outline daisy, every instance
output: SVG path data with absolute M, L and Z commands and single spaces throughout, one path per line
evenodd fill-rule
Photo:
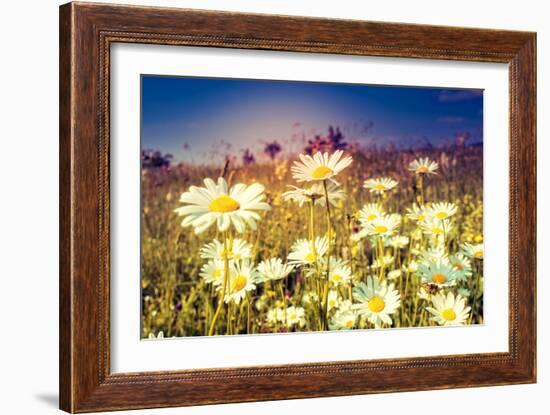
M 478 244 L 474 245 L 467 243 L 465 243 L 462 248 L 465 255 L 471 258 L 480 259 L 480 260 L 484 258 L 484 248 L 483 244 Z
M 402 249 L 408 246 L 409 242 L 409 238 L 406 236 L 397 235 L 392 237 L 391 237 L 388 242 L 389 246 L 390 246 L 396 249 Z
M 459 294 L 455 297 L 453 293 L 449 292 L 446 296 L 442 293 L 439 293 L 431 297 L 432 301 L 434 307 L 426 307 L 426 310 L 432 314 L 431 320 L 432 320 L 443 326 L 457 326 L 464 325 L 468 318 L 469 317 L 470 307 L 465 305 L 465 299 Z
M 364 226 L 373 220 L 381 218 L 384 214 L 383 210 L 379 204 L 371 203 L 366 205 L 359 211 L 358 216 L 359 222 Z
M 373 220 L 369 222 L 365 225 L 365 230 L 368 235 L 379 237 L 389 236 L 396 232 L 401 223 L 401 216 L 398 214 L 390 214 Z
M 391 255 L 384 255 L 383 257 L 379 258 L 376 259 L 372 264 L 370 268 L 374 270 L 375 269 L 379 269 L 383 265 L 385 269 L 386 268 L 392 265 L 393 265 L 395 257 Z
M 446 219 L 454 215 L 457 211 L 457 206 L 452 203 L 441 202 L 439 203 L 434 203 L 428 208 L 427 213 L 430 216 L 437 219 L 442 220 Z
M 387 278 L 391 280 L 396 279 L 402 276 L 402 272 L 400 269 L 396 269 L 389 272 L 388 273 Z
M 415 172 L 417 174 L 437 174 L 435 171 L 439 168 L 438 163 L 432 161 L 427 158 L 419 158 L 410 163 L 408 169 Z
M 444 236 L 449 234 L 453 230 L 454 226 L 451 221 L 446 219 L 442 220 L 437 219 L 432 217 L 429 217 L 424 220 L 420 222 L 420 226 L 424 233 L 435 237 Z
M 328 152 L 322 153 L 318 152 L 312 156 L 300 154 L 299 157 L 301 162 L 295 161 L 293 166 L 291 168 L 293 178 L 300 182 L 318 181 L 331 179 L 352 163 L 352 157 L 346 157 L 342 158 L 343 152 L 342 150 L 338 150 L 329 156 Z
M 327 310 L 329 311 L 335 308 L 338 308 L 339 306 L 340 301 L 338 293 L 336 290 L 330 290 L 327 297 Z
M 252 245 L 242 239 L 237 238 L 232 241 L 231 245 L 229 248 L 227 253 L 230 260 L 240 260 L 252 258 Z M 206 259 L 224 259 L 224 244 L 215 238 L 213 241 L 206 244 L 200 249 L 200 257 Z
M 425 220 L 427 216 L 427 210 L 425 206 L 420 206 L 416 204 L 413 204 L 412 208 L 407 208 L 407 212 L 406 217 L 417 222 Z
M 329 329 L 334 330 L 342 330 L 351 329 L 355 327 L 357 319 L 357 313 L 353 310 L 337 310 L 337 311 L 332 318 L 329 323 Z
M 204 179 L 205 187 L 191 186 L 188 191 L 181 195 L 180 202 L 188 205 L 175 209 L 176 214 L 185 217 L 181 223 L 182 227 L 193 226 L 196 234 L 202 233 L 211 225 L 216 223 L 218 230 L 223 232 L 233 225 L 238 233 L 243 233 L 248 225 L 252 229 L 256 229 L 256 223 L 260 218 L 256 210 L 269 210 L 270 206 L 264 202 L 264 188 L 259 182 L 248 186 L 239 183 L 230 188 L 224 178 L 220 177 L 216 183 L 210 178 Z
M 364 188 L 369 189 L 371 193 L 383 194 L 387 191 L 394 189 L 398 184 L 398 182 L 388 177 L 381 177 L 383 178 L 378 178 L 366 180 L 363 185 Z
M 316 237 L 314 244 L 315 250 L 313 250 L 312 241 L 305 239 L 299 239 L 292 245 L 291 250 L 288 256 L 289 264 L 296 265 L 310 265 L 321 259 L 328 251 L 328 240 L 324 237 Z
M 301 302 L 304 305 L 308 305 L 317 303 L 319 299 L 319 297 L 316 293 L 310 292 L 306 292 L 303 296 Z
M 352 273 L 351 269 L 348 265 L 340 264 L 335 264 L 331 265 L 331 269 L 329 275 L 329 280 L 335 285 L 343 285 L 348 284 L 352 277 Z M 332 260 L 331 263 L 332 264 Z
M 370 323 L 374 324 L 375 328 L 379 328 L 383 323 L 390 325 L 393 323 L 390 315 L 396 312 L 401 303 L 400 296 L 397 290 L 394 289 L 394 284 L 387 285 L 385 281 L 380 284 L 377 279 L 370 279 L 366 285 L 363 281 L 353 289 L 353 298 L 360 303 L 355 305 L 354 304 L 353 309 L 358 311 L 358 313 L 366 317 Z
M 284 322 L 284 311 L 282 308 L 276 307 L 278 308 L 272 308 L 268 310 L 266 317 L 266 321 L 272 325 L 276 324 L 280 322 Z
M 314 183 L 310 188 L 301 188 L 291 185 L 292 190 L 285 192 L 282 194 L 284 201 L 293 201 L 301 207 L 306 203 L 310 202 L 314 202 L 315 205 L 326 206 L 326 200 L 324 186 L 319 183 Z M 329 201 L 332 206 L 336 207 L 338 206 L 338 202 L 345 199 L 346 195 L 343 189 L 338 185 L 332 182 L 327 182 L 327 192 Z
M 413 258 L 407 265 L 403 265 L 403 271 L 405 271 L 409 273 L 415 273 L 418 269 L 418 263 Z
M 256 287 L 255 283 L 259 282 L 258 275 L 249 261 L 244 261 L 241 263 L 234 263 L 230 269 L 229 280 L 229 291 L 225 297 L 225 302 L 228 303 L 232 301 L 236 304 L 239 304 L 241 300 L 245 297 L 246 293 L 255 289 Z M 218 286 L 218 290 L 222 289 Z
M 434 262 L 443 262 L 448 263 L 448 256 L 443 245 L 438 245 L 438 246 L 430 248 L 423 250 L 420 254 L 420 262 L 426 264 Z
M 288 327 L 297 326 L 301 327 L 305 326 L 305 313 L 304 308 L 300 307 L 291 306 L 286 309 L 286 326 Z
M 433 284 L 439 287 L 445 287 L 455 285 L 456 281 L 460 274 L 449 264 L 438 260 L 438 262 L 424 263 L 419 266 L 419 270 L 423 283 Z
M 457 253 L 457 254 L 450 256 L 448 260 L 453 269 L 457 271 L 458 274 L 457 279 L 460 280 L 464 280 L 467 278 L 472 276 L 472 270 L 471 263 L 470 259 L 461 253 Z
M 294 267 L 293 265 L 283 263 L 282 259 L 278 258 L 270 258 L 272 259 L 262 261 L 257 268 L 259 274 L 266 280 L 279 280 L 284 278 L 289 275 L 292 271 Z
M 203 265 L 199 273 L 200 277 L 204 279 L 206 283 L 213 283 L 213 285 L 218 286 L 222 285 L 224 280 L 224 261 L 219 259 L 213 259 Z M 230 267 L 232 264 L 230 262 Z

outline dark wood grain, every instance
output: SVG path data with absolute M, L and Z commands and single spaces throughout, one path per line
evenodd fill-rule
M 72 3 L 60 8 L 60 407 L 69 412 L 77 412 L 261 400 L 343 395 L 535 382 L 536 377 L 536 213 L 536 37 L 533 33 L 402 24 L 227 13 L 158 8 Z M 110 372 L 109 309 L 109 91 L 110 45 L 116 42 L 162 44 L 325 53 L 509 63 L 510 72 L 510 298 L 509 352 L 468 355 L 301 364 L 277 366 L 120 374 Z

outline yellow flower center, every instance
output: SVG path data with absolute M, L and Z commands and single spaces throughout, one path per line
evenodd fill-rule
M 377 218 L 378 216 L 376 214 L 372 213 L 371 214 L 367 216 L 367 220 L 371 221 Z
M 438 235 L 443 234 L 444 232 L 442 228 L 438 227 L 433 227 L 431 230 L 433 234 Z
M 451 308 L 450 308 L 443 310 L 441 313 L 442 318 L 448 321 L 452 321 L 456 319 L 456 315 L 455 311 Z
M 418 219 L 419 221 L 423 221 L 426 217 L 425 214 L 418 214 Z
M 386 187 L 384 184 L 378 183 L 375 186 L 374 184 L 374 189 L 378 190 L 379 191 L 383 191 L 387 188 Z
M 420 166 L 417 170 L 418 173 L 427 173 L 429 170 L 430 169 L 426 166 Z
M 223 270 L 224 269 L 216 269 L 213 273 L 214 278 L 218 279 L 219 278 L 222 276 Z
M 326 166 L 320 166 L 316 168 L 315 168 L 312 173 L 312 177 L 316 179 L 324 179 L 332 173 L 333 173 L 333 170 Z
M 225 213 L 235 211 L 239 209 L 241 205 L 237 201 L 230 197 L 226 195 L 222 195 L 212 201 L 209 206 L 209 211 L 214 212 Z
M 305 257 L 305 261 L 311 263 L 315 261 L 316 259 L 316 257 L 314 253 L 313 252 L 309 252 Z
M 448 215 L 447 212 L 445 212 L 441 211 L 436 214 L 436 217 L 441 220 L 446 219 Z
M 334 274 L 333 276 L 332 274 L 332 279 L 333 281 L 338 283 L 339 282 L 343 280 L 343 277 L 342 276 L 338 274 Z
M 375 233 L 380 234 L 386 233 L 388 230 L 388 228 L 386 226 L 382 225 L 376 225 L 374 229 Z
M 447 281 L 447 277 L 444 275 L 440 273 L 436 274 L 435 273 L 432 277 L 432 281 L 437 284 L 442 284 L 446 282 Z
M 377 313 L 382 311 L 385 307 L 385 302 L 379 297 L 377 296 L 368 301 L 368 308 L 373 312 Z
M 474 257 L 479 258 L 477 259 L 482 259 L 483 257 L 483 251 L 479 250 L 475 252 L 474 253 Z
M 296 320 L 297 318 L 297 314 L 295 313 L 291 313 L 288 315 L 288 319 L 292 321 L 292 320 Z
M 353 327 L 353 321 L 351 320 L 347 320 L 345 323 L 345 327 L 349 328 Z
M 246 287 L 247 283 L 248 280 L 246 276 L 242 275 L 239 275 L 235 280 L 233 286 L 235 292 L 239 291 Z

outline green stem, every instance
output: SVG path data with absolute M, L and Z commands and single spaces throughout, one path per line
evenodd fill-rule
M 224 280 L 222 290 L 218 304 L 217 308 L 213 317 L 208 334 L 209 336 L 213 335 L 217 320 L 218 320 L 220 313 L 224 303 L 229 277 L 229 262 L 227 240 L 227 234 L 224 234 L 224 248 L 223 252 L 224 268 Z
M 284 324 L 286 329 L 288 330 L 287 313 L 287 307 L 286 298 L 284 293 L 283 284 L 283 280 L 281 280 L 281 282 L 279 285 L 279 289 L 283 304 L 284 316 L 285 323 Z
M 326 278 L 324 290 L 323 295 L 323 329 L 326 329 L 328 326 L 328 300 L 330 268 L 330 260 L 332 248 L 332 234 L 331 213 L 326 180 L 323 180 L 323 185 L 325 197 L 326 212 L 327 224 L 327 232 L 328 244 L 327 257 Z

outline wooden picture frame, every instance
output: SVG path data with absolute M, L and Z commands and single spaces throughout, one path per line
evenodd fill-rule
M 60 408 L 69 412 L 82 412 L 328 396 L 526 383 L 536 381 L 536 33 L 310 18 L 98 4 L 70 3 L 60 7 Z M 296 364 L 276 366 L 135 373 L 110 373 L 109 301 L 110 228 L 109 209 L 109 92 L 110 46 L 117 42 L 247 49 L 505 63 L 509 65 L 510 144 L 509 331 L 509 352 L 430 357 Z

